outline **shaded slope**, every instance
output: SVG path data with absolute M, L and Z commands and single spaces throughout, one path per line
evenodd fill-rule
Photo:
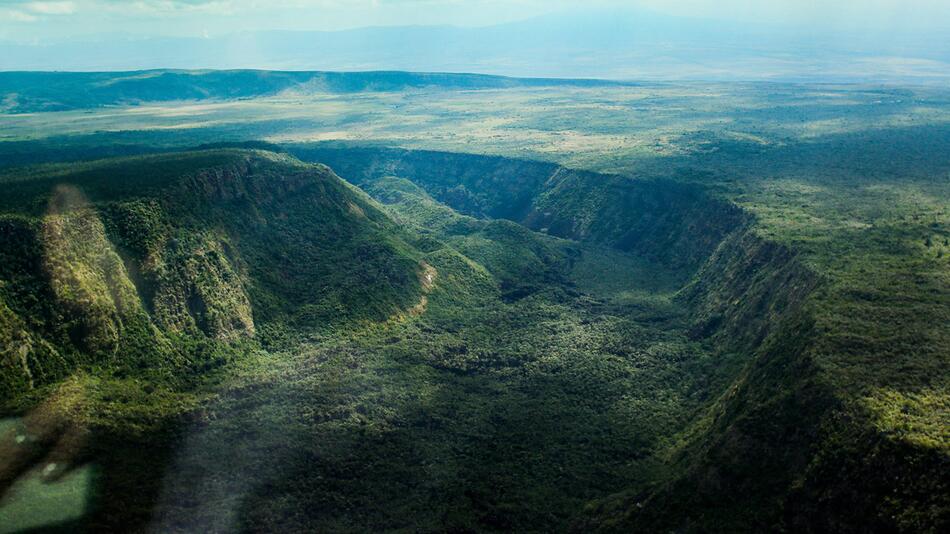
M 508 301 L 516 300 L 554 285 L 567 283 L 569 273 L 580 252 L 575 243 L 531 231 L 509 220 L 486 220 L 463 215 L 430 197 L 424 190 L 409 180 L 395 177 L 383 177 L 363 183 L 364 190 L 389 209 L 394 218 L 411 226 L 424 237 L 440 240 L 487 269 L 497 281 L 503 298 Z
M 950 504 L 946 474 L 950 459 L 944 437 L 946 374 L 939 370 L 947 358 L 933 343 L 905 326 L 894 326 L 902 335 L 875 327 L 859 331 L 847 323 L 870 321 L 849 298 L 838 295 L 840 281 L 817 276 L 801 262 L 804 256 L 756 237 L 741 234 L 725 242 L 695 284 L 683 294 L 698 305 L 695 330 L 716 340 L 720 349 L 750 351 L 749 361 L 733 384 L 683 436 L 671 454 L 674 475 L 664 483 L 597 504 L 596 518 L 582 527 L 621 532 L 633 530 L 679 530 L 690 532 L 750 530 L 801 532 L 941 532 L 950 521 Z M 897 317 L 913 313 L 906 302 L 890 309 Z M 944 312 L 938 308 L 926 316 L 939 319 Z
M 662 181 L 645 181 L 566 170 L 550 165 L 485 157 L 387 149 L 356 149 L 360 157 L 347 161 L 345 146 L 292 147 L 295 153 L 341 162 L 342 176 L 360 183 L 386 173 L 400 173 L 443 201 L 471 214 L 509 217 L 557 235 L 601 243 L 636 252 L 697 273 L 679 298 L 691 308 L 692 335 L 713 344 L 719 354 L 737 354 L 732 382 L 668 451 L 672 469 L 669 480 L 598 505 L 597 519 L 581 524 L 584 529 L 722 531 L 746 530 L 940 530 L 950 517 L 944 473 L 948 462 L 946 428 L 946 345 L 943 330 L 915 326 L 921 316 L 940 321 L 948 311 L 939 251 L 912 262 L 899 252 L 911 246 L 882 228 L 868 238 L 857 236 L 830 241 L 841 250 L 833 270 L 823 241 L 799 243 L 797 248 L 768 240 L 758 233 L 755 221 L 726 202 L 711 198 L 696 187 Z M 856 288 L 872 284 L 878 289 L 868 292 Z M 884 288 L 901 288 L 902 296 Z M 933 238 L 921 242 L 932 249 Z
M 358 185 L 389 175 L 402 177 L 413 181 L 434 198 L 467 215 L 512 220 L 532 229 L 559 237 L 602 244 L 649 258 L 678 269 L 689 271 L 698 269 L 730 231 L 747 221 L 747 216 L 732 204 L 715 198 L 700 188 L 668 180 L 632 179 L 627 177 L 574 170 L 547 163 L 490 156 L 383 148 L 348 147 L 329 144 L 287 145 L 290 152 L 305 160 L 326 162 L 344 178 Z
M 407 179 L 385 176 L 362 184 L 403 226 L 422 235 L 425 262 L 438 273 L 428 293 L 426 313 L 351 330 L 295 348 L 292 355 L 279 355 L 284 371 L 239 379 L 210 408 L 216 420 L 196 427 L 168 478 L 158 512 L 159 530 L 416 531 L 557 531 L 580 516 L 588 500 L 661 476 L 665 469 L 654 456 L 720 385 L 714 378 L 721 362 L 687 337 L 681 309 L 670 301 L 677 277 L 644 298 L 617 298 L 603 286 L 627 286 L 624 270 L 642 259 L 534 232 L 511 221 L 479 219 L 457 213 Z M 597 269 L 602 283 L 590 291 L 583 277 Z M 643 262 L 642 274 L 667 273 L 661 265 Z
M 145 369 L 162 375 L 181 363 L 207 365 L 208 351 L 194 346 L 196 340 L 211 347 L 287 327 L 306 330 L 359 319 L 378 320 L 417 303 L 420 290 L 418 252 L 404 240 L 405 234 L 364 195 L 342 182 L 325 167 L 306 165 L 272 153 L 236 150 L 207 151 L 12 171 L 4 179 L 2 253 L 10 260 L 2 262 L 0 298 L 9 339 L 4 345 L 3 396 L 11 399 L 31 384 L 37 386 L 63 376 L 78 364 L 94 361 L 113 369 Z
M 419 303 L 419 272 L 437 271 L 425 313 L 356 331 L 347 329 L 299 364 L 307 373 L 272 398 L 253 385 L 239 384 L 232 400 L 239 413 L 275 417 L 263 422 L 266 438 L 285 443 L 279 428 L 294 428 L 302 446 L 286 453 L 293 470 L 251 493 L 243 522 L 254 527 L 411 528 L 415 519 L 431 529 L 555 529 L 572 520 L 579 529 L 718 531 L 940 531 L 948 521 L 945 346 L 946 272 L 937 251 L 923 259 L 899 261 L 911 245 L 876 227 L 857 250 L 887 267 L 849 263 L 853 272 L 823 267 L 806 243 L 782 246 L 759 235 L 755 220 L 695 186 L 570 171 L 545 164 L 441 153 L 297 148 L 300 155 L 334 161 L 343 176 L 368 188 L 406 228 L 400 230 L 369 201 L 334 178 L 310 185 L 301 167 L 276 156 L 234 151 L 199 153 L 225 158 L 181 181 L 160 164 L 142 181 L 122 166 L 110 168 L 114 183 L 88 172 L 73 184 L 89 201 L 67 194 L 34 196 L 59 184 L 58 176 L 38 173 L 33 181 L 11 178 L 14 214 L 7 216 L 9 269 L 0 311 L 11 370 L 33 361 L 59 362 L 73 345 L 109 354 L 137 324 L 172 340 L 180 331 L 228 341 L 272 325 L 311 327 L 338 313 L 346 319 L 379 318 Z M 492 217 L 510 218 L 556 235 L 635 252 L 691 281 L 668 309 L 629 305 L 575 292 L 570 265 L 585 248 Z M 374 268 L 365 281 L 387 280 L 369 294 L 317 269 L 327 257 L 335 269 L 355 259 Z M 334 248 L 292 255 L 289 248 L 311 243 L 282 222 L 317 207 L 314 238 Z M 35 318 L 62 308 L 72 314 L 69 333 L 34 328 Z M 177 269 L 153 269 L 148 259 L 181 251 Z M 254 449 L 260 443 L 239 424 L 221 431 Z M 332 282 L 330 292 L 298 287 L 309 276 Z M 551 480 L 584 489 L 580 498 L 557 491 Z M 53 304 L 31 314 L 33 290 Z M 137 190 L 158 198 L 168 189 L 174 205 L 135 196 Z M 167 225 L 199 238 L 177 238 L 172 251 Z M 56 287 L 28 273 L 57 272 Z M 917 315 L 935 318 L 936 326 L 913 327 Z M 165 296 L 131 299 L 127 278 L 139 293 Z M 399 514 L 379 504 L 395 494 Z M 23 254 L 37 242 L 52 244 L 38 254 Z M 593 501 L 587 519 L 576 516 L 584 501 Z M 573 465 L 567 479 L 553 465 Z M 195 280 L 197 273 L 213 273 L 213 282 Z M 364 238 L 384 248 L 353 246 Z M 846 260 L 853 241 L 840 240 Z M 316 464 L 323 478 L 310 478 Z M 249 302 L 253 322 L 244 321 Z

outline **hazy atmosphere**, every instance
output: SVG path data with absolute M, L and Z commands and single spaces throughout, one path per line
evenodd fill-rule
M 689 0 L 673 2 L 662 0 L 593 0 L 581 3 L 564 0 L 272 0 L 141 0 L 137 1 L 99 0 L 3 0 L 3 21 L 0 36 L 21 41 L 51 42 L 79 36 L 96 37 L 124 33 L 138 37 L 222 35 L 235 32 L 273 30 L 307 30 L 334 31 L 369 26 L 454 25 L 468 27 L 501 24 L 554 13 L 603 10 L 640 10 L 675 16 L 704 18 L 719 21 L 782 26 L 805 33 L 858 30 L 892 34 L 897 31 L 947 30 L 950 26 L 950 6 L 940 0 L 847 0 L 827 1 L 805 0 Z
M 950 56 L 950 5 L 939 0 L 799 1 L 616 1 L 464 0 L 445 2 L 430 0 L 371 0 L 335 1 L 149 0 L 130 2 L 103 0 L 35 1 L 5 0 L 0 5 L 0 69 L 119 70 L 159 68 L 246 68 L 296 70 L 411 70 L 480 72 L 492 74 L 627 79 L 691 79 L 852 81 L 876 79 L 928 82 L 945 80 Z
M 950 526 L 950 3 L 943 0 L 592 0 L 0 0 L 0 534 L 77 533 L 737 533 L 946 534 Z

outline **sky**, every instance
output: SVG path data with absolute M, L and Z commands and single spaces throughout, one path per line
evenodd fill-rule
M 0 0 L 0 39 L 28 43 L 42 43 L 123 35 L 138 37 L 173 36 L 214 37 L 236 32 L 266 30 L 338 30 L 369 26 L 431 25 L 484 26 L 514 21 L 577 8 L 645 8 L 661 13 L 806 28 L 818 26 L 831 30 L 899 30 L 904 32 L 946 30 L 950 33 L 950 0 L 587 0 L 582 2 L 559 0 Z

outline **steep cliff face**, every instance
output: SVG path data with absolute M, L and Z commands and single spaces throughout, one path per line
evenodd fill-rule
M 54 319 L 53 296 L 49 286 L 42 281 L 43 261 L 42 250 L 36 246 L 41 230 L 39 222 L 16 216 L 0 216 L 0 297 L 0 398 L 9 398 L 16 392 L 31 389 L 34 385 L 47 379 L 66 364 L 65 357 L 46 340 L 43 334 L 36 328 L 37 324 Z
M 888 365 L 888 340 L 872 341 L 859 332 L 842 330 L 842 321 L 828 321 L 828 303 L 834 298 L 820 291 L 828 282 L 804 262 L 801 252 L 757 235 L 755 220 L 735 206 L 693 185 L 661 180 L 643 180 L 564 169 L 548 164 L 489 157 L 400 150 L 321 145 L 292 147 L 301 157 L 318 159 L 339 167 L 342 177 L 360 184 L 391 175 L 409 179 L 436 199 L 475 217 L 506 218 L 555 236 L 606 245 L 635 253 L 692 276 L 676 297 L 688 310 L 689 335 L 711 346 L 729 365 L 720 372 L 721 389 L 666 453 L 671 473 L 661 483 L 594 504 L 592 519 L 578 528 L 626 531 L 919 531 L 947 524 L 950 511 L 946 481 L 938 473 L 945 472 L 950 457 L 938 448 L 903 438 L 902 424 L 885 432 L 881 418 L 867 409 L 866 391 L 874 382 L 863 383 L 855 358 L 871 358 L 868 367 Z M 892 419 L 908 419 L 926 401 L 933 411 L 942 398 L 912 389 L 895 403 L 908 413 Z
M 14 312 L 4 302 L 0 301 L 0 397 L 9 397 L 18 392 L 32 389 L 36 384 L 47 378 L 46 368 L 62 368 L 66 363 L 55 347 L 30 330 L 27 324 Z
M 50 205 L 64 204 L 43 218 L 41 240 L 44 251 L 44 273 L 52 291 L 55 304 L 67 316 L 74 318 L 74 322 L 66 326 L 75 345 L 84 352 L 114 356 L 129 350 L 124 345 L 127 332 L 135 330 L 148 336 L 150 324 L 135 287 L 132 283 L 124 264 L 106 235 L 105 228 L 97 213 L 84 202 L 63 199 L 82 195 L 77 191 L 66 186 L 57 188 Z
M 573 170 L 546 163 L 488 156 L 382 148 L 342 148 L 325 145 L 299 145 L 290 147 L 291 152 L 303 159 L 328 163 L 345 179 L 359 185 L 386 176 L 398 176 L 411 180 L 436 199 L 463 213 L 477 217 L 510 219 L 534 230 L 569 239 L 599 243 L 643 256 L 677 269 L 696 270 L 728 234 L 749 218 L 729 202 L 715 199 L 698 187 L 667 180 L 651 180 Z
M 163 374 L 180 365 L 203 365 L 209 349 L 195 351 L 196 342 L 214 347 L 253 338 L 261 323 L 293 324 L 297 329 L 319 328 L 334 322 L 381 319 L 417 304 L 422 290 L 420 256 L 398 227 L 364 194 L 345 184 L 326 167 L 309 165 L 271 153 L 235 150 L 219 150 L 83 164 L 76 169 L 40 168 L 28 180 L 15 177 L 4 185 L 10 192 L 0 228 L 0 278 L 0 398 L 7 400 L 22 392 L 62 378 L 77 367 L 92 363 L 125 373 L 159 368 Z
M 371 180 L 388 176 L 406 177 L 422 187 L 432 197 L 463 214 L 481 218 L 500 218 L 521 221 L 532 211 L 532 205 L 551 179 L 562 169 L 556 165 L 548 163 L 478 155 L 389 148 L 338 148 L 326 145 L 299 145 L 289 147 L 290 152 L 304 161 L 322 162 L 335 170 L 341 177 L 359 186 Z
M 673 475 L 654 487 L 601 503 L 593 525 L 602 530 L 763 531 L 784 530 L 787 497 L 801 483 L 802 475 L 814 461 L 824 439 L 823 426 L 841 405 L 830 385 L 824 381 L 813 353 L 817 332 L 808 302 L 821 281 L 789 248 L 758 238 L 751 225 L 742 225 L 725 238 L 678 297 L 690 310 L 690 334 L 711 344 L 719 353 L 739 355 L 737 372 L 723 390 L 691 424 L 668 454 Z
M 613 175 L 598 174 L 562 169 L 547 182 L 543 191 L 533 203 L 531 212 L 522 221 L 531 228 L 544 230 L 554 235 L 603 244 L 647 258 L 672 268 L 692 271 L 698 268 L 726 236 L 748 218 L 738 208 L 726 202 L 715 199 L 699 188 L 666 180 L 642 180 Z
M 751 223 L 738 228 L 725 238 L 678 297 L 691 311 L 691 336 L 706 340 L 721 353 L 743 355 L 740 370 L 724 390 L 684 432 L 668 455 L 673 475 L 657 485 L 596 504 L 593 520 L 579 526 L 610 531 L 673 531 L 902 532 L 939 531 L 950 522 L 950 495 L 945 475 L 950 459 L 939 445 L 910 439 L 911 433 L 889 430 L 861 399 L 869 385 L 858 383 L 853 375 L 842 374 L 839 365 L 849 357 L 840 347 L 841 332 L 829 327 L 822 317 L 827 281 L 805 265 L 796 251 L 757 236 Z M 910 413 L 915 406 L 905 399 L 902 409 Z
M 810 294 L 818 285 L 819 277 L 801 263 L 796 253 L 788 248 L 757 236 L 750 221 L 727 235 L 719 244 L 690 283 L 680 291 L 678 297 L 691 307 L 691 332 L 694 337 L 712 338 L 724 350 L 753 352 L 760 347 L 771 333 L 780 327 L 785 317 L 798 313 Z
M 547 164 L 478 156 L 397 150 L 296 147 L 296 154 L 328 163 L 388 205 L 389 212 L 321 165 L 307 165 L 272 152 L 217 150 L 38 169 L 35 176 L 8 180 L 0 207 L 0 401 L 56 381 L 79 367 L 95 365 L 122 376 L 141 371 L 206 370 L 213 350 L 253 342 L 272 327 L 294 332 L 421 314 L 457 292 L 474 304 L 493 294 L 512 302 L 565 281 L 560 268 L 572 265 L 585 246 L 529 232 L 525 227 L 559 237 L 616 248 L 653 261 L 688 281 L 675 297 L 682 308 L 690 338 L 715 354 L 716 370 L 702 380 L 701 409 L 654 457 L 659 475 L 624 493 L 592 503 L 580 530 L 651 531 L 937 531 L 950 521 L 947 452 L 901 426 L 922 406 L 939 412 L 943 397 L 928 394 L 929 381 L 915 376 L 911 387 L 885 389 L 893 375 L 859 375 L 894 350 L 892 340 L 843 329 L 842 308 L 829 310 L 828 280 L 808 266 L 799 250 L 762 238 L 748 213 L 694 185 L 580 172 Z M 875 396 L 894 396 L 895 424 L 867 407 Z M 403 214 L 425 228 L 405 228 L 386 213 Z M 883 294 L 853 293 L 853 298 L 879 301 Z M 932 306 L 942 305 L 940 289 L 935 286 Z M 924 336 L 901 338 L 901 348 Z M 461 217 L 439 201 L 470 215 Z
M 252 305 L 245 289 L 242 277 L 228 259 L 221 242 L 209 238 L 199 239 L 180 239 L 167 244 L 161 256 L 153 260 L 153 268 L 144 270 L 143 275 L 154 279 L 155 292 L 152 298 L 153 315 L 157 323 L 167 330 L 178 333 L 191 333 L 199 331 L 215 339 L 228 340 L 253 335 L 255 331 Z

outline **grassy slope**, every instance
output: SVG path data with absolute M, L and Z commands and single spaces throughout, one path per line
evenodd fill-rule
M 154 377 L 169 376 L 178 365 L 207 366 L 225 355 L 213 355 L 260 330 L 265 340 L 291 327 L 326 327 L 338 321 L 377 320 L 414 304 L 419 294 L 419 254 L 374 203 L 321 167 L 308 166 L 270 153 L 233 150 L 221 150 L 115 160 L 63 167 L 46 167 L 8 173 L 5 177 L 3 252 L 10 258 L 3 265 L 3 318 L 16 341 L 5 346 L 4 397 L 9 401 L 28 390 L 63 377 L 79 364 L 103 365 L 106 371 L 141 372 Z
M 161 473 L 182 427 L 237 365 L 245 367 L 268 356 L 264 349 L 293 345 L 302 334 L 381 320 L 404 313 L 418 303 L 423 290 L 421 253 L 371 199 L 323 168 L 267 152 L 225 149 L 16 170 L 5 174 L 0 255 L 0 318 L 4 327 L 0 345 L 4 411 L 24 414 L 17 430 L 4 433 L 0 485 L 4 491 L 24 474 L 15 491 L 42 491 L 42 480 L 55 480 L 91 460 L 96 477 L 84 490 L 88 516 L 65 529 L 89 523 L 119 530 L 148 520 L 160 489 Z M 29 501 L 12 500 L 4 510 L 29 523 L 43 519 Z M 65 467 L 50 473 L 30 471 L 39 460 Z M 14 434 L 29 436 L 27 442 L 13 441 Z

